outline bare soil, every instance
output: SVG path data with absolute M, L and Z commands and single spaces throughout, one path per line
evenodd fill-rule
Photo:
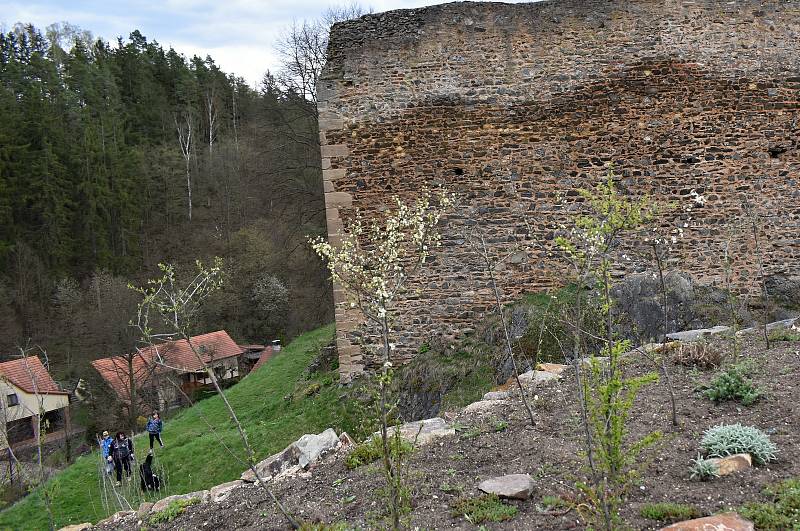
M 767 395 L 749 408 L 734 402 L 716 404 L 701 396 L 696 387 L 711 380 L 718 370 L 702 371 L 671 364 L 670 368 L 678 400 L 679 428 L 671 426 L 668 392 L 663 381 L 642 389 L 631 418 L 631 436 L 636 439 L 657 430 L 665 433 L 657 446 L 643 453 L 641 478 L 628 494 L 622 516 L 632 529 L 658 529 L 664 525 L 643 518 L 638 514 L 643 503 L 666 501 L 691 504 L 708 514 L 735 508 L 749 501 L 767 501 L 761 489 L 784 478 L 800 477 L 800 449 L 798 442 L 800 392 L 796 385 L 800 371 L 800 342 L 778 342 L 768 352 L 757 335 L 741 338 L 743 357 L 754 361 L 753 379 Z M 585 527 L 574 510 L 561 515 L 543 514 L 538 502 L 544 495 L 574 496 L 575 482 L 584 479 L 584 465 L 579 453 L 583 443 L 577 407 L 573 397 L 574 377 L 568 373 L 561 381 L 538 388 L 535 408 L 539 422 L 531 429 L 521 402 L 512 399 L 509 406 L 483 415 L 457 415 L 458 435 L 418 449 L 411 459 L 413 503 L 409 527 L 421 529 L 476 529 L 465 518 L 451 515 L 451 504 L 461 497 L 478 495 L 477 485 L 481 480 L 494 476 L 527 472 L 536 479 L 537 488 L 529 501 L 508 501 L 520 510 L 515 518 L 505 522 L 484 524 L 491 529 L 581 529 Z M 344 455 L 337 455 L 314 467 L 305 477 L 288 478 L 273 485 L 274 493 L 299 519 L 330 523 L 343 522 L 355 528 L 383 527 L 384 500 L 381 471 L 373 465 L 350 471 L 344 465 Z M 737 423 L 757 426 L 768 433 L 779 448 L 779 461 L 708 482 L 689 480 L 690 460 L 698 456 L 698 445 L 703 431 L 715 425 Z M 158 529 L 287 529 L 263 490 L 250 484 L 234 491 L 225 501 L 195 506 Z M 628 374 L 642 374 L 654 369 L 646 360 L 633 357 L 626 360 Z M 114 528 L 140 529 L 141 525 L 134 517 Z M 720 349 L 729 349 L 728 340 L 717 339 L 712 343 Z

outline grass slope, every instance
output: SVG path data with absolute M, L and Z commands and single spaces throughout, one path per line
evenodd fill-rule
M 300 336 L 260 369 L 229 389 L 226 394 L 245 428 L 259 460 L 282 449 L 305 433 L 317 433 L 328 427 L 342 428 L 342 419 L 346 417 L 332 373 L 317 375 L 309 381 L 304 381 L 304 370 L 322 346 L 332 339 L 334 327 L 329 325 Z M 239 457 L 244 456 L 243 446 L 220 398 L 216 396 L 200 402 L 165 422 L 163 437 L 167 446 L 162 450 L 156 449 L 156 462 L 165 470 L 169 487 L 167 494 L 184 493 L 203 489 L 238 478 L 247 465 L 230 455 L 220 443 L 220 439 Z M 47 486 L 51 495 L 56 528 L 86 521 L 95 522 L 109 515 L 101 502 L 97 452 L 80 458 L 72 465 L 51 479 Z M 41 494 L 38 490 L 0 514 L 0 529 L 47 529 L 50 525 Z M 146 435 L 135 438 L 137 461 L 143 461 L 148 447 Z M 209 423 L 217 430 L 216 437 L 208 428 Z M 317 391 L 305 397 L 304 389 Z M 139 481 L 135 481 L 128 489 L 135 490 Z

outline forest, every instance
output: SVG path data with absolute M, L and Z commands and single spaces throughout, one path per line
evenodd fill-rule
M 332 320 L 331 295 L 326 273 L 306 241 L 325 232 L 315 101 L 268 72 L 257 90 L 219 68 L 211 57 L 187 57 L 133 30 L 128 39 L 106 42 L 64 22 L 43 30 L 19 24 L 0 37 L 0 321 L 0 357 L 7 360 L 26 348 L 46 353 L 53 376 L 66 383 L 89 375 L 91 360 L 132 351 L 138 339 L 130 325 L 139 297 L 131 288 L 158 274 L 157 264 L 167 262 L 190 274 L 195 261 L 223 257 L 225 265 L 225 287 L 206 304 L 197 324 L 198 332 L 225 329 L 238 342 L 262 343 L 276 338 L 285 340 Z

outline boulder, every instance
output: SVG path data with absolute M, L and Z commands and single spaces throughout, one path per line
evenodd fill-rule
M 719 325 L 711 328 L 705 328 L 671 333 L 666 336 L 668 339 L 676 341 L 683 341 L 687 342 L 692 341 L 698 341 L 706 338 L 710 336 L 725 333 L 731 330 L 730 326 Z
M 754 523 L 742 518 L 737 513 L 722 513 L 717 515 L 680 522 L 663 528 L 661 531 L 754 531 Z
M 490 391 L 483 396 L 482 400 L 504 400 L 508 399 L 509 395 L 508 391 Z
M 569 365 L 562 364 L 548 363 L 541 363 L 537 365 L 538 370 L 556 374 L 561 375 L 565 370 L 569 369 Z
M 483 400 L 470 404 L 465 408 L 464 413 L 468 414 L 483 413 L 491 410 L 496 408 L 500 406 L 507 406 L 508 402 L 504 400 Z
M 495 494 L 500 497 L 524 500 L 529 498 L 535 486 L 533 479 L 529 474 L 513 474 L 504 476 L 496 477 L 485 480 L 478 485 L 478 489 L 488 494 Z
M 262 479 L 266 480 L 279 475 L 292 467 L 297 465 L 299 459 L 300 451 L 293 443 L 282 451 L 267 458 L 256 464 L 254 467 Z M 251 469 L 247 469 L 241 476 L 241 480 L 252 483 L 256 481 L 256 476 Z
M 539 384 L 555 380 L 560 379 L 560 373 L 556 373 L 542 370 L 531 370 L 519 376 L 520 383 L 524 385 Z M 510 380 L 511 384 L 515 384 L 513 377 Z
M 213 502 L 218 502 L 227 498 L 233 490 L 243 485 L 242 480 L 234 480 L 212 487 L 209 491 L 209 500 Z
M 136 512 L 137 519 L 142 519 L 148 515 L 153 507 L 154 503 L 150 502 L 142 502 Z
M 752 458 L 750 454 L 737 454 L 720 458 L 711 458 L 710 460 L 717 464 L 718 468 L 718 472 L 720 476 L 724 476 L 747 469 L 752 467 Z
M 773 274 L 766 278 L 767 290 L 770 298 L 779 303 L 789 308 L 799 309 L 800 301 L 800 275 Z
M 340 448 L 346 448 L 353 447 L 356 445 L 355 441 L 351 438 L 347 432 L 342 432 L 339 437 Z
M 338 448 L 339 444 L 339 438 L 332 428 L 329 428 L 320 434 L 308 434 L 304 435 L 297 441 L 294 444 L 299 451 L 298 460 L 297 464 L 302 468 L 306 468 L 312 463 L 316 461 L 322 456 Z
M 455 435 L 455 429 L 446 423 L 444 419 L 438 417 L 404 424 L 400 428 L 400 436 L 405 440 L 419 446 L 427 444 L 438 438 L 442 437 Z M 392 427 L 386 432 L 390 436 L 394 434 L 396 427 Z
M 191 493 L 169 496 L 154 503 L 150 511 L 151 514 L 159 513 L 165 509 L 173 502 L 181 500 L 189 500 L 196 497 L 201 503 L 207 499 L 209 494 L 209 490 L 204 490 L 202 491 L 196 491 Z
M 58 531 L 84 531 L 92 528 L 92 524 L 87 522 L 85 523 L 75 524 L 60 528 Z
M 306 434 L 279 453 L 274 454 L 255 465 L 255 469 L 263 480 L 271 479 L 286 474 L 291 470 L 306 468 L 326 454 L 337 450 L 342 447 L 343 443 L 333 429 L 329 428 L 320 434 Z M 249 469 L 242 473 L 240 480 L 251 483 L 256 482 L 256 475 Z M 352 442 L 348 435 L 347 439 Z

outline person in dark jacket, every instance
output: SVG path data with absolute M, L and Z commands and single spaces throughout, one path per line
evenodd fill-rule
M 133 458 L 134 449 L 132 440 L 127 438 L 125 432 L 118 432 L 111 446 L 111 450 L 110 454 L 113 460 L 114 466 L 116 472 L 117 486 L 121 484 L 123 468 L 129 480 L 131 479 L 131 462 Z
M 163 425 L 158 412 L 153 412 L 153 413 L 147 424 L 147 429 L 149 436 L 149 440 L 150 448 L 152 451 L 154 440 L 157 440 L 162 448 L 164 445 L 161 438 L 161 433 Z
M 145 462 L 140 465 L 139 472 L 141 481 L 140 483 L 142 491 L 156 491 L 160 490 L 160 480 L 157 475 L 152 472 L 152 464 L 153 456 L 152 451 L 149 452 Z

